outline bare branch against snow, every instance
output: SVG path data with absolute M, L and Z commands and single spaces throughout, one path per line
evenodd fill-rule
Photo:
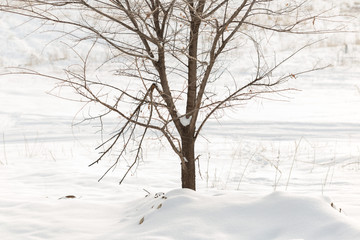
M 317 34 L 331 31 L 337 28 L 330 29 L 321 24 L 332 16 L 325 10 L 316 13 L 309 8 L 308 1 L 254 0 L 146 0 L 139 1 L 97 0 L 92 1 L 78 0 L 52 0 L 48 1 L 34 0 L 0 0 L 0 11 L 20 15 L 33 20 L 44 28 L 50 23 L 63 36 L 78 57 L 79 63 L 68 66 L 61 77 L 25 69 L 17 69 L 6 74 L 18 73 L 29 74 L 56 79 L 62 83 L 61 87 L 70 87 L 88 104 L 96 104 L 105 109 L 102 113 L 91 116 L 86 120 L 100 119 L 103 128 L 102 120 L 106 117 L 116 117 L 119 121 L 119 125 L 97 149 L 102 149 L 98 158 L 90 166 L 101 161 L 106 156 L 115 156 L 114 162 L 108 171 L 112 169 L 129 154 L 134 156 L 120 182 L 136 167 L 142 157 L 143 144 L 149 134 L 157 133 L 164 137 L 181 161 L 182 187 L 195 189 L 195 141 L 206 122 L 218 112 L 237 105 L 264 94 L 280 92 L 290 88 L 278 86 L 306 71 L 319 69 L 322 67 L 306 68 L 280 75 L 277 71 L 293 58 L 296 53 L 310 45 L 305 44 L 279 62 L 266 56 L 264 49 L 269 39 L 277 34 Z M 236 60 L 237 69 L 241 69 L 245 57 L 245 50 L 253 48 L 249 58 L 254 59 L 252 75 L 231 80 L 232 69 L 225 67 L 235 63 L 225 60 L 229 56 Z M 91 56 L 95 48 L 109 49 L 109 56 L 102 63 L 98 71 L 114 71 L 113 79 L 105 78 L 91 70 Z M 90 44 L 87 54 L 78 52 L 74 46 Z M 223 81 L 224 88 L 219 88 L 212 84 L 217 81 Z

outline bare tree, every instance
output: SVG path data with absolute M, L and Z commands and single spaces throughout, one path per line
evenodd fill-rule
M 181 172 L 182 188 L 196 189 L 195 144 L 206 122 L 216 113 L 265 93 L 271 93 L 286 90 L 278 87 L 289 79 L 294 78 L 307 70 L 281 75 L 275 73 L 282 65 L 309 44 L 302 46 L 278 62 L 268 63 L 262 52 L 261 42 L 256 40 L 253 33 L 266 32 L 290 34 L 322 33 L 314 27 L 315 22 L 326 20 L 326 11 L 313 13 L 310 11 L 308 1 L 254 0 L 45 0 L 0 0 L 0 10 L 40 20 L 44 24 L 50 23 L 65 26 L 64 35 L 71 36 L 74 43 L 93 42 L 92 47 L 101 46 L 112 51 L 109 60 L 113 63 L 117 61 L 116 74 L 126 79 L 121 83 L 109 81 L 88 74 L 89 55 L 81 56 L 82 65 L 77 67 L 71 66 L 65 70 L 66 77 L 55 77 L 28 70 L 23 73 L 40 75 L 55 78 L 74 89 L 89 102 L 96 103 L 104 107 L 107 112 L 97 115 L 99 119 L 109 114 L 115 114 L 121 118 L 121 125 L 115 133 L 102 143 L 100 156 L 92 165 L 99 162 L 117 146 L 123 148 L 117 153 L 113 168 L 129 149 L 135 150 L 134 158 L 121 181 L 139 161 L 145 137 L 149 131 L 158 132 L 164 137 L 181 161 Z M 252 42 L 255 50 L 255 73 L 247 79 L 233 79 L 234 83 L 220 94 L 219 90 L 212 85 L 216 81 L 224 81 L 222 64 L 226 54 L 242 47 L 240 42 L 245 39 Z

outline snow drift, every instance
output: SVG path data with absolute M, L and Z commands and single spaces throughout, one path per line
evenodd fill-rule
M 124 224 L 122 232 L 127 232 L 128 238 L 145 239 L 249 239 L 255 240 L 276 239 L 322 239 L 326 240 L 337 239 L 360 239 L 360 228 L 337 209 L 330 199 L 322 197 L 308 197 L 292 195 L 286 193 L 276 192 L 259 199 L 251 199 L 238 193 L 211 196 L 207 194 L 200 194 L 187 189 L 182 190 L 173 190 L 166 194 L 149 195 L 137 204 L 130 204 L 126 213 L 127 218 L 120 223 Z

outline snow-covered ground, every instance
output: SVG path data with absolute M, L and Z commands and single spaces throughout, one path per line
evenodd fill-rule
M 86 113 L 81 111 L 82 104 L 55 97 L 46 93 L 53 89 L 55 81 L 26 76 L 7 75 L 0 78 L 0 239 L 8 240 L 29 239 L 267 239 L 360 239 L 360 32 L 351 32 L 329 37 L 328 41 L 303 54 L 311 61 L 316 61 L 320 58 L 334 66 L 320 72 L 314 72 L 295 79 L 287 86 L 301 90 L 284 93 L 285 97 L 270 97 L 277 100 L 258 99 L 224 115 L 219 121 L 213 120 L 205 127 L 197 146 L 197 154 L 201 155 L 197 179 L 198 191 L 180 190 L 180 162 L 166 146 L 154 141 L 147 142 L 144 151 L 144 160 L 122 185 L 117 185 L 127 163 L 123 163 L 100 182 L 96 182 L 112 163 L 110 158 L 102 164 L 89 168 L 88 164 L 96 159 L 97 153 L 94 149 L 100 141 L 97 124 L 75 125 Z M 45 48 L 39 47 L 47 39 L 36 33 L 28 36 L 20 24 L 23 20 L 0 13 L 0 64 L 3 72 L 5 66 L 20 66 L 47 69 L 71 60 L 63 45 L 56 43 Z M 303 64 L 301 57 L 293 63 L 292 68 Z M 357 1 L 345 1 L 353 10 Z M 61 96 L 73 96 L 71 92 L 63 90 Z M 116 118 L 110 124 L 117 125 Z

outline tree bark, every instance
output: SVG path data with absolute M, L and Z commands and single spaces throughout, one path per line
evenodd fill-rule
M 195 163 L 195 142 L 194 135 L 192 134 L 187 133 L 186 135 L 182 137 L 182 153 L 185 158 L 185 162 L 182 163 L 181 173 L 182 187 L 183 188 L 187 188 L 191 189 L 195 191 L 196 189 L 196 184 Z
M 200 26 L 202 22 L 201 16 L 204 9 L 205 4 L 205 0 L 200 0 L 196 7 L 194 1 L 189 1 L 190 6 L 189 9 L 191 17 L 190 28 L 189 36 L 190 36 L 189 42 L 188 71 L 188 90 L 187 94 L 186 115 L 187 118 L 193 117 L 194 113 L 196 113 L 200 109 L 195 109 L 196 105 L 197 81 L 197 72 L 198 68 L 197 64 L 198 58 L 198 46 L 199 32 Z M 188 188 L 196 191 L 195 151 L 195 127 L 196 121 L 192 119 L 190 125 L 183 128 L 181 132 L 182 146 L 182 154 L 185 159 L 182 163 L 182 188 Z

